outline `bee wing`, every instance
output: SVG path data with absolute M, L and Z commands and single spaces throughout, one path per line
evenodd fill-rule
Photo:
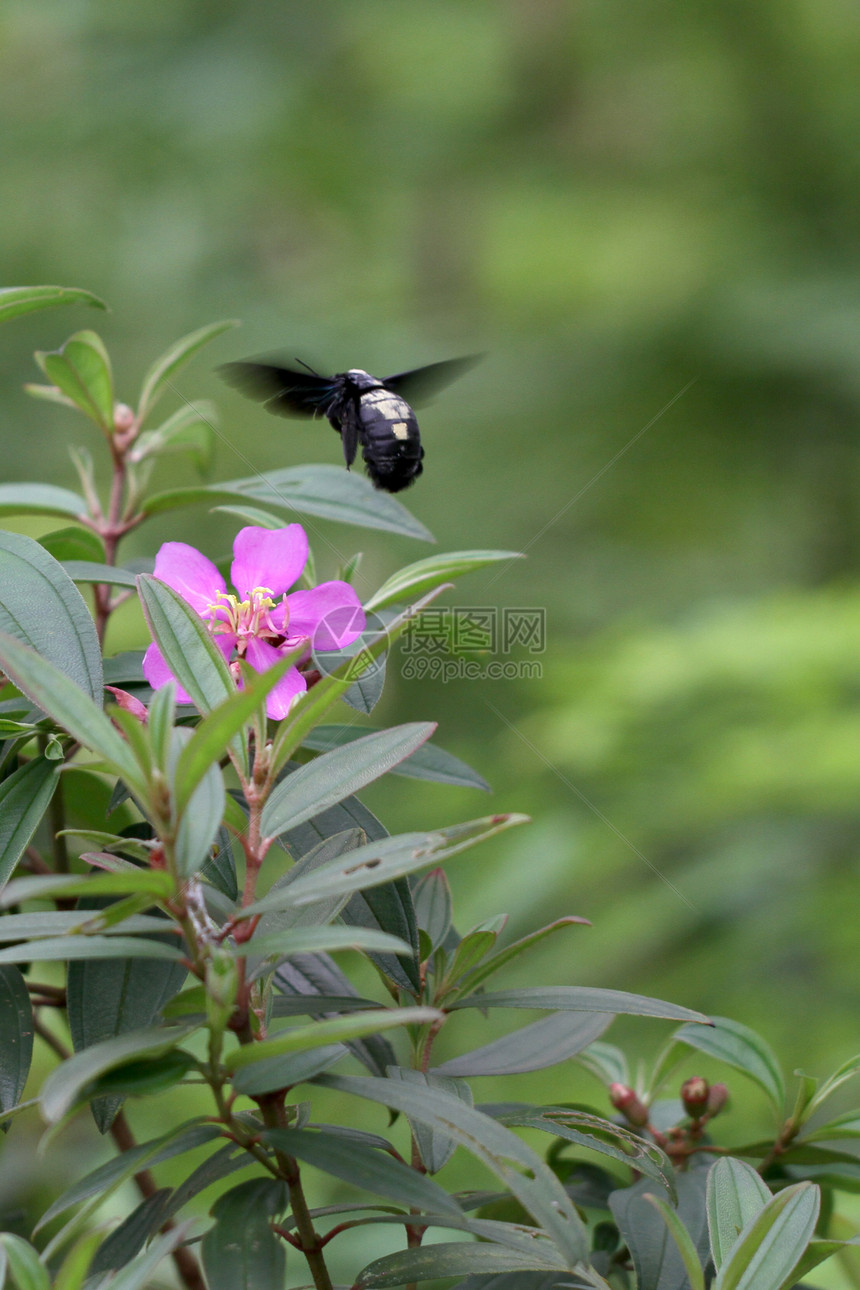
M 320 412 L 331 399 L 334 387 L 330 378 L 276 364 L 252 361 L 240 361 L 222 365 L 218 370 L 223 379 L 248 397 L 264 403 L 268 411 L 284 416 L 313 416 Z
M 484 355 L 473 355 L 439 362 L 397 374 L 383 380 L 382 384 L 394 393 L 403 398 L 411 405 L 416 406 L 432 398 L 436 392 L 469 370 L 479 362 Z

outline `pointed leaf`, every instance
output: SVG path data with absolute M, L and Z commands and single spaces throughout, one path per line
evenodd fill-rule
M 18 1290 L 50 1290 L 50 1278 L 37 1253 L 30 1244 L 21 1238 L 9 1232 L 1 1232 L 0 1237 L 0 1257 L 8 1266 Z
M 709 1025 L 709 1018 L 692 1010 L 666 1002 L 627 992 L 601 988 L 557 986 L 520 989 L 473 995 L 455 1001 L 448 1005 L 451 1010 L 472 1007 L 537 1008 L 659 1017 L 669 1019 L 688 1019 L 702 1024 L 702 1031 Z M 699 1030 L 699 1025 L 688 1027 L 695 1035 Z
M 440 554 L 414 563 L 400 570 L 389 578 L 370 599 L 365 606 L 367 610 L 376 610 L 414 595 L 420 595 L 436 585 L 498 561 L 512 561 L 523 557 L 522 553 L 500 550 L 477 550 Z
M 38 542 L 21 534 L 0 531 L 0 631 L 8 633 L 30 647 L 72 679 L 92 699 L 101 706 L 103 682 L 101 651 L 95 627 L 85 603 L 68 575 Z
M 372 887 L 434 864 L 506 829 L 527 821 L 528 817 L 512 815 L 495 815 L 429 833 L 410 833 L 373 842 L 321 867 L 294 883 L 282 893 L 285 903 L 297 906 Z M 692 1015 L 686 1010 L 681 1011 L 684 1016 Z
M 89 874 L 84 875 L 72 874 L 41 875 L 15 879 L 0 894 L 0 908 L 8 908 L 31 899 L 51 898 L 55 896 L 68 897 L 79 897 L 83 895 L 125 895 L 149 892 L 155 899 L 167 899 L 172 893 L 172 884 L 168 874 L 155 870 L 142 870 L 132 867 L 113 873 Z
M 48 484 L 16 482 L 17 483 L 0 484 L 0 514 L 46 514 L 79 517 L 85 516 L 87 512 L 86 499 L 67 489 Z
M 421 1159 L 429 1174 L 433 1174 L 441 1170 L 454 1153 L 458 1144 L 446 1133 L 440 1132 L 438 1128 L 412 1119 L 410 1125 Z M 472 1091 L 466 1081 L 441 1075 L 436 1072 L 424 1072 L 394 1065 L 387 1071 L 388 1077 L 420 1087 L 438 1088 L 449 1096 L 458 1098 L 470 1107 L 474 1105 Z
M 745 1073 L 765 1091 L 778 1114 L 782 1114 L 785 1098 L 784 1080 L 778 1062 L 767 1042 L 747 1026 L 727 1018 L 714 1017 L 710 1028 L 683 1026 L 674 1036 L 675 1040 L 721 1060 Z
M 225 320 L 201 328 L 181 338 L 156 360 L 145 376 L 138 404 L 138 419 L 143 421 L 159 398 L 169 387 L 172 379 L 204 346 L 229 329 L 239 325 L 238 320 Z
M 4 965 L 0 970 L 0 1113 L 18 1105 L 26 1083 L 32 1058 L 33 1040 L 33 1013 L 26 984 L 18 968 Z
M 181 963 L 127 957 L 70 963 L 67 976 L 67 1012 L 74 1050 L 80 1052 L 99 1042 L 127 1032 L 146 1028 L 155 1021 L 162 1007 L 182 986 L 188 969 Z M 100 1132 L 107 1132 L 122 1103 L 122 1097 L 95 1099 L 90 1106 Z M 165 919 L 150 919 L 152 923 L 169 926 Z M 34 956 L 38 954 L 38 948 L 33 947 Z
M 481 1106 L 481 1110 L 508 1126 L 538 1129 L 579 1146 L 608 1156 L 646 1176 L 657 1181 L 664 1187 L 671 1198 L 675 1200 L 675 1181 L 671 1164 L 662 1150 L 636 1133 L 584 1111 L 558 1106 L 531 1107 L 527 1104 L 503 1104 Z
M 140 797 L 147 798 L 146 787 L 136 762 L 128 746 L 93 699 L 62 670 L 12 636 L 0 631 L 0 667 L 20 690 L 54 721 L 75 737 L 80 743 L 101 755 Z
M 23 765 L 0 783 L 0 889 L 7 882 L 48 808 L 57 785 L 60 769 L 59 764 L 42 757 L 37 757 Z
M 0 964 L 26 963 L 32 960 L 40 962 L 116 958 L 120 956 L 166 960 L 178 962 L 184 958 L 183 949 L 141 937 L 84 935 L 69 935 L 61 937 L 47 937 L 34 942 L 16 944 L 0 950 Z
M 331 1044 L 303 1052 L 266 1059 L 256 1063 L 236 1073 L 232 1081 L 235 1091 L 250 1096 L 286 1089 L 307 1081 L 336 1063 L 349 1051 L 343 1044 Z
M 453 1213 L 459 1217 L 462 1212 L 456 1201 L 434 1182 L 387 1154 L 368 1146 L 317 1130 L 269 1129 L 260 1135 L 269 1145 L 344 1182 L 393 1200 L 398 1204 L 433 1213 Z
M 714 1290 L 779 1290 L 790 1277 L 803 1255 L 814 1232 L 820 1207 L 820 1189 L 810 1182 L 802 1182 L 786 1188 L 768 1202 L 764 1209 L 749 1222 L 725 1258 L 714 1283 Z
M 7 287 L 0 290 L 0 322 L 34 311 L 63 305 L 84 304 L 104 310 L 108 308 L 102 300 L 90 292 L 82 289 L 54 286 L 41 286 Z
M 57 1123 L 75 1104 L 93 1082 L 108 1071 L 136 1058 L 158 1057 L 172 1050 L 198 1027 L 192 1025 L 169 1027 L 151 1027 L 122 1034 L 96 1044 L 74 1055 L 52 1071 L 42 1087 L 40 1098 L 44 1117 L 49 1124 Z
M 189 1224 L 173 1228 L 153 1241 L 146 1250 L 112 1278 L 109 1284 L 110 1290 L 141 1290 L 149 1284 L 152 1273 L 161 1261 L 186 1240 L 189 1234 Z
M 105 546 L 101 538 L 91 530 L 77 525 L 72 525 L 41 536 L 38 541 L 56 561 L 77 561 L 105 563 Z
M 742 1230 L 758 1215 L 771 1199 L 771 1193 L 757 1172 L 742 1161 L 729 1157 L 716 1161 L 709 1173 L 707 1188 L 707 1210 L 711 1252 L 715 1267 L 719 1271 L 729 1251 L 735 1244 Z
M 288 1053 L 302 1051 L 335 1041 L 340 1042 L 401 1026 L 431 1024 L 443 1016 L 438 1011 L 430 1008 L 380 1008 L 368 1012 L 333 1018 L 306 1025 L 292 1027 L 260 1042 L 232 1051 L 224 1060 L 224 1067 L 229 1072 L 240 1070 L 262 1060 Z
M 531 1214 L 552 1240 L 569 1265 L 588 1258 L 588 1243 L 586 1230 L 573 1205 L 555 1175 L 537 1154 L 510 1131 L 460 1100 L 437 1088 L 416 1087 L 400 1081 L 370 1077 L 351 1077 L 325 1073 L 319 1076 L 317 1082 L 324 1086 L 379 1102 L 448 1135 L 464 1146 L 493 1172 Z
M 100 337 L 94 332 L 87 330 L 76 333 L 57 351 L 36 354 L 36 358 L 49 381 L 55 386 L 106 433 L 113 432 L 113 384 L 109 358 Z
M 577 924 L 589 925 L 588 920 L 577 916 L 568 915 L 558 919 L 504 948 L 485 963 L 472 972 L 464 988 L 470 992 L 504 966 L 553 933 L 563 928 Z
M 656 1209 L 663 1219 L 675 1243 L 683 1261 L 692 1290 L 705 1290 L 705 1281 L 703 1269 L 696 1249 L 687 1230 L 674 1210 L 663 1200 L 646 1192 L 644 1199 Z
M 203 1238 L 201 1250 L 209 1290 L 283 1290 L 285 1271 L 285 1246 L 271 1231 L 270 1220 L 282 1212 L 288 1201 L 287 1185 L 273 1178 L 256 1178 L 240 1184 L 218 1198 L 212 1209 L 216 1222 Z
M 145 1244 L 162 1226 L 167 1201 L 171 1194 L 171 1188 L 161 1188 L 141 1201 L 104 1240 L 93 1258 L 89 1273 L 93 1278 L 123 1268 L 138 1254 Z
M 250 941 L 224 947 L 226 953 L 239 957 L 245 957 L 249 954 L 285 958 L 300 954 L 328 952 L 351 949 L 366 951 L 373 950 L 407 954 L 411 952 L 410 947 L 400 939 L 375 929 L 361 929 L 338 925 L 299 927 L 262 936 L 256 934 Z
M 225 788 L 221 769 L 216 759 L 207 767 L 193 789 L 180 818 L 174 846 L 176 870 L 179 877 L 185 879 L 192 877 L 207 861 L 223 820 L 225 805 Z M 189 747 L 194 735 L 186 727 L 173 728 L 169 761 L 169 773 L 173 778 L 182 749 Z
M 435 1068 L 435 1073 L 453 1076 L 470 1077 L 522 1073 L 546 1068 L 573 1057 L 606 1030 L 613 1018 L 607 1013 L 555 1013 L 488 1044 L 447 1061 Z
M 410 723 L 405 725 L 365 736 L 345 746 L 322 755 L 285 778 L 273 790 L 263 810 L 261 825 L 263 837 L 276 836 L 303 823 L 377 779 L 423 744 L 436 728 L 434 723 Z
M 653 1182 L 643 1178 L 633 1186 L 612 1192 L 609 1198 L 610 1209 L 632 1257 L 637 1277 L 637 1290 L 689 1290 L 689 1281 L 682 1257 L 665 1224 L 656 1220 L 651 1203 L 644 1196 L 653 1192 Z M 677 1176 L 678 1204 L 676 1208 L 678 1217 L 690 1236 L 701 1263 L 707 1258 L 709 1250 L 705 1206 L 706 1170 L 694 1170 Z
M 420 779 L 462 787 L 472 787 L 491 792 L 490 786 L 481 776 L 464 762 L 429 741 L 396 766 L 392 767 L 390 773 L 404 777 Z M 327 752 L 375 731 L 362 727 L 339 725 L 323 725 L 310 732 L 303 742 L 303 746 L 318 751 Z
M 114 585 L 134 589 L 136 585 L 136 574 L 119 567 L 85 560 L 70 559 L 64 561 L 61 567 L 71 580 L 76 583 Z
M 281 510 L 314 515 L 339 522 L 392 532 L 430 542 L 435 540 L 426 528 L 418 521 L 391 495 L 377 490 L 361 475 L 328 465 L 305 465 L 272 471 L 215 485 L 175 489 L 152 496 L 145 502 L 144 511 L 148 515 L 182 506 L 200 503 L 216 504 L 242 500 Z

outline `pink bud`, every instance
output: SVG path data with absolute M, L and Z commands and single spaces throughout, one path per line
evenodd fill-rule
M 613 1106 L 634 1126 L 641 1127 L 648 1123 L 648 1110 L 633 1090 L 628 1086 L 621 1083 L 612 1083 L 609 1087 L 609 1095 Z
M 702 1077 L 690 1077 L 681 1087 L 680 1094 L 682 1102 L 687 1113 L 694 1118 L 699 1118 L 707 1108 L 710 1089 L 708 1082 Z
M 724 1108 L 728 1101 L 729 1093 L 727 1086 L 723 1083 L 715 1083 L 710 1089 L 707 1105 L 707 1113 L 712 1117 L 717 1115 Z
M 108 685 L 104 687 L 113 695 L 118 706 L 138 719 L 142 724 L 146 724 L 148 717 L 148 712 L 144 704 L 135 696 L 128 692 L 116 687 Z
M 114 429 L 120 433 L 127 432 L 134 425 L 134 412 L 129 406 L 123 403 L 117 402 L 114 406 Z

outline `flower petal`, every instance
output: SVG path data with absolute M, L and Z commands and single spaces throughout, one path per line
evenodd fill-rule
M 274 720 L 279 720 L 287 715 L 295 699 L 307 690 L 306 681 L 296 668 L 292 666 L 267 697 L 266 708 L 267 715 Z M 264 641 L 252 638 L 247 641 L 246 659 L 257 672 L 264 672 L 280 660 L 284 652 Z
M 170 681 L 175 679 L 166 662 L 158 646 L 153 642 L 147 649 L 142 662 L 143 675 L 151 687 L 156 690 L 160 688 Z M 192 701 L 189 695 L 177 683 L 176 697 L 177 703 L 191 703 Z
M 216 602 L 218 593 L 226 591 L 225 581 L 213 563 L 199 551 L 187 544 L 180 542 L 169 542 L 162 545 L 156 557 L 154 575 L 173 589 L 201 616 L 212 617 L 208 607 Z
M 244 528 L 238 533 L 234 542 L 234 558 L 231 570 L 232 583 L 243 599 L 257 587 L 267 587 L 274 597 L 280 597 L 301 575 L 308 558 L 308 540 L 304 530 L 300 524 L 291 524 L 283 529 L 273 530 L 250 526 Z
M 366 628 L 366 617 L 354 587 L 342 581 L 329 581 L 309 590 L 298 591 L 288 596 L 289 622 L 288 631 L 290 637 L 305 636 L 311 639 L 314 650 L 324 651 L 342 648 L 356 640 Z

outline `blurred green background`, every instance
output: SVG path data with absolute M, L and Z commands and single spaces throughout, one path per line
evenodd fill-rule
M 394 664 L 377 720 L 440 719 L 440 743 L 474 763 L 495 786 L 491 809 L 529 810 L 536 823 L 451 865 L 460 928 L 507 909 L 516 934 L 567 911 L 595 924 L 548 941 L 518 978 L 599 984 L 653 993 L 758 1026 L 786 1060 L 818 1075 L 857 1049 L 857 855 L 860 838 L 860 453 L 860 170 L 858 166 L 860 10 L 842 0 L 692 0 L 688 5 L 614 0 L 368 0 L 133 3 L 129 0 L 8 0 L 0 12 L 0 107 L 3 124 L 0 232 L 6 284 L 53 282 L 90 288 L 111 303 L 109 317 L 71 309 L 20 320 L 4 330 L 0 364 L 2 477 L 72 483 L 64 446 L 88 435 L 68 412 L 28 400 L 21 381 L 38 377 L 29 355 L 88 325 L 103 333 L 129 401 L 148 362 L 177 336 L 222 316 L 243 321 L 180 378 L 184 397 L 216 397 L 222 416 L 214 479 L 312 460 L 338 463 L 341 447 L 329 428 L 275 420 L 224 387 L 209 369 L 220 361 L 280 349 L 334 371 L 357 365 L 381 375 L 463 353 L 486 352 L 486 360 L 422 415 L 426 473 L 404 499 L 446 549 L 493 546 L 526 550 L 528 559 L 461 583 L 449 605 L 546 608 L 548 629 L 542 679 L 438 683 L 401 680 Z M 392 829 L 449 823 L 487 809 L 480 795 L 397 780 L 366 795 Z M 366 551 L 359 588 L 368 593 L 399 564 L 429 553 L 418 544 L 313 521 L 312 540 L 326 577 L 344 552 Z M 165 538 L 190 538 L 216 557 L 230 550 L 232 522 L 199 510 L 167 515 L 132 537 L 124 555 L 148 555 Z M 665 1029 L 630 1023 L 612 1032 L 651 1052 Z M 143 643 L 140 621 L 127 616 L 112 643 L 116 650 Z M 547 1097 L 571 1096 L 565 1069 L 539 1081 Z M 174 463 L 160 468 L 163 487 L 193 475 Z

